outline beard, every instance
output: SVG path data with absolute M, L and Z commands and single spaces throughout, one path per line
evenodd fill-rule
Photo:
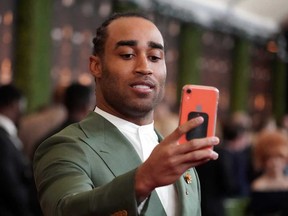
M 121 79 L 114 75 L 111 75 L 110 71 L 106 67 L 103 71 L 101 81 L 101 87 L 102 95 L 107 104 L 114 110 L 124 116 L 128 118 L 144 118 L 148 115 L 152 113 L 154 109 L 157 105 L 163 99 L 164 95 L 165 77 L 159 82 L 155 86 L 151 94 L 141 94 L 137 95 L 132 92 L 127 82 L 121 82 Z M 136 79 L 146 80 L 151 79 L 148 75 L 141 75 Z

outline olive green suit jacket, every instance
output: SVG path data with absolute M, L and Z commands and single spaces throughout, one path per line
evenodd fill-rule
M 166 216 L 165 212 L 155 191 L 154 190 L 146 201 L 141 213 L 138 215 L 137 204 L 134 189 L 134 177 L 137 167 L 141 164 L 141 160 L 131 144 L 115 126 L 101 116 L 92 111 L 84 120 L 78 123 L 71 125 L 43 142 L 36 151 L 33 164 L 35 180 L 42 209 L 45 215 L 53 216 L 64 215 L 70 216 L 93 215 L 105 216 L 108 215 L 129 215 Z M 179 215 L 184 216 L 197 216 L 201 215 L 200 206 L 200 190 L 199 181 L 194 168 L 192 168 L 187 171 L 192 178 L 192 182 L 188 184 L 185 180 L 184 175 L 175 183 L 179 199 L 180 212 Z

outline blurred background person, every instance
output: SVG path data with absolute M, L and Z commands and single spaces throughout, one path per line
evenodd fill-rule
M 226 214 L 224 203 L 226 195 L 226 191 L 229 191 L 230 185 L 230 174 L 225 167 L 227 165 L 225 160 L 222 160 L 221 155 L 220 156 L 217 161 L 211 161 L 204 165 L 196 167 L 197 172 L 200 180 L 201 186 L 201 202 L 202 216 L 225 216 Z M 216 147 L 215 149 L 216 153 L 218 151 Z
M 154 121 L 155 127 L 160 133 L 161 135 L 165 137 L 174 131 L 177 126 L 178 126 L 179 122 L 179 105 L 177 105 L 177 98 L 176 94 L 177 90 L 176 86 L 171 83 L 167 83 L 165 87 L 165 94 L 163 100 L 159 103 L 155 109 L 154 117 Z
M 288 215 L 287 200 L 288 202 L 288 176 L 284 172 L 287 165 L 288 157 L 288 139 L 287 134 L 276 130 L 272 131 L 268 130 L 263 130 L 259 135 L 255 144 L 254 151 L 255 167 L 261 171 L 261 175 L 254 180 L 251 185 L 252 192 L 251 195 L 251 200 L 249 208 L 249 212 L 253 215 L 258 216 L 266 216 L 270 215 L 281 216 Z
M 84 118 L 88 113 L 93 108 L 91 103 L 92 101 L 92 89 L 88 86 L 75 82 L 68 86 L 64 94 L 64 105 L 67 111 L 67 117 L 60 127 L 57 129 L 57 132 L 67 126 L 73 123 L 78 122 Z
M 179 120 L 178 113 L 173 112 L 169 106 L 167 102 L 163 101 L 164 102 L 159 103 L 155 109 L 155 120 L 154 118 L 155 124 L 155 128 L 165 137 L 174 131 L 177 126 L 178 126 L 179 122 Z
M 52 94 L 52 99 L 50 103 L 41 107 L 35 111 L 27 114 L 22 117 L 19 124 L 19 136 L 23 143 L 23 148 L 24 152 L 28 155 L 32 162 L 34 151 L 40 141 L 45 137 L 53 130 L 58 127 L 64 122 L 67 117 L 67 112 L 63 102 L 64 98 L 65 88 L 62 86 L 56 86 Z
M 228 198 L 235 198 L 248 197 L 250 193 L 250 186 L 251 182 L 255 177 L 255 175 L 252 162 L 251 143 L 250 135 L 247 128 L 243 125 L 233 121 L 227 120 L 223 125 L 223 138 L 222 143 L 218 150 L 218 152 L 222 158 L 225 162 L 227 171 L 229 173 L 230 185 L 229 189 L 226 194 Z
M 23 146 L 18 136 L 18 123 L 25 109 L 25 100 L 23 95 L 17 88 L 12 85 L 4 85 L 0 87 L 0 176 L 0 216 L 26 216 L 41 215 L 36 194 L 32 172 L 32 168 L 27 157 L 23 152 Z
M 84 85 L 77 82 L 73 82 L 64 90 L 63 95 L 62 102 L 64 106 L 66 114 L 62 121 L 53 128 L 52 128 L 42 137 L 38 141 L 34 148 L 32 155 L 34 155 L 34 152 L 40 143 L 44 141 L 47 138 L 53 135 L 61 130 L 67 126 L 73 123 L 79 122 L 81 120 L 87 115 L 89 111 L 93 109 L 94 104 L 91 103 L 95 102 L 92 99 L 93 91 L 92 93 L 92 88 L 89 86 Z

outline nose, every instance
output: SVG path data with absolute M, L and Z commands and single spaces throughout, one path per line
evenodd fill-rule
M 136 69 L 135 67 L 135 72 L 140 74 L 147 75 L 151 75 L 153 72 L 151 68 L 151 65 L 146 55 L 140 55 L 142 56 L 138 56 L 137 60 Z

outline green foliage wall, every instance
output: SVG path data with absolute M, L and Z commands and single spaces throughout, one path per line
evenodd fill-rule
M 15 55 L 13 72 L 14 70 L 14 79 L 15 83 L 24 93 L 28 101 L 28 112 L 30 112 L 49 102 L 50 96 L 50 72 L 51 64 L 50 60 L 51 42 L 50 36 L 51 26 L 51 14 L 53 1 L 47 0 L 27 0 L 23 1 L 17 1 L 16 7 L 15 28 L 14 36 L 15 40 L 14 54 Z

